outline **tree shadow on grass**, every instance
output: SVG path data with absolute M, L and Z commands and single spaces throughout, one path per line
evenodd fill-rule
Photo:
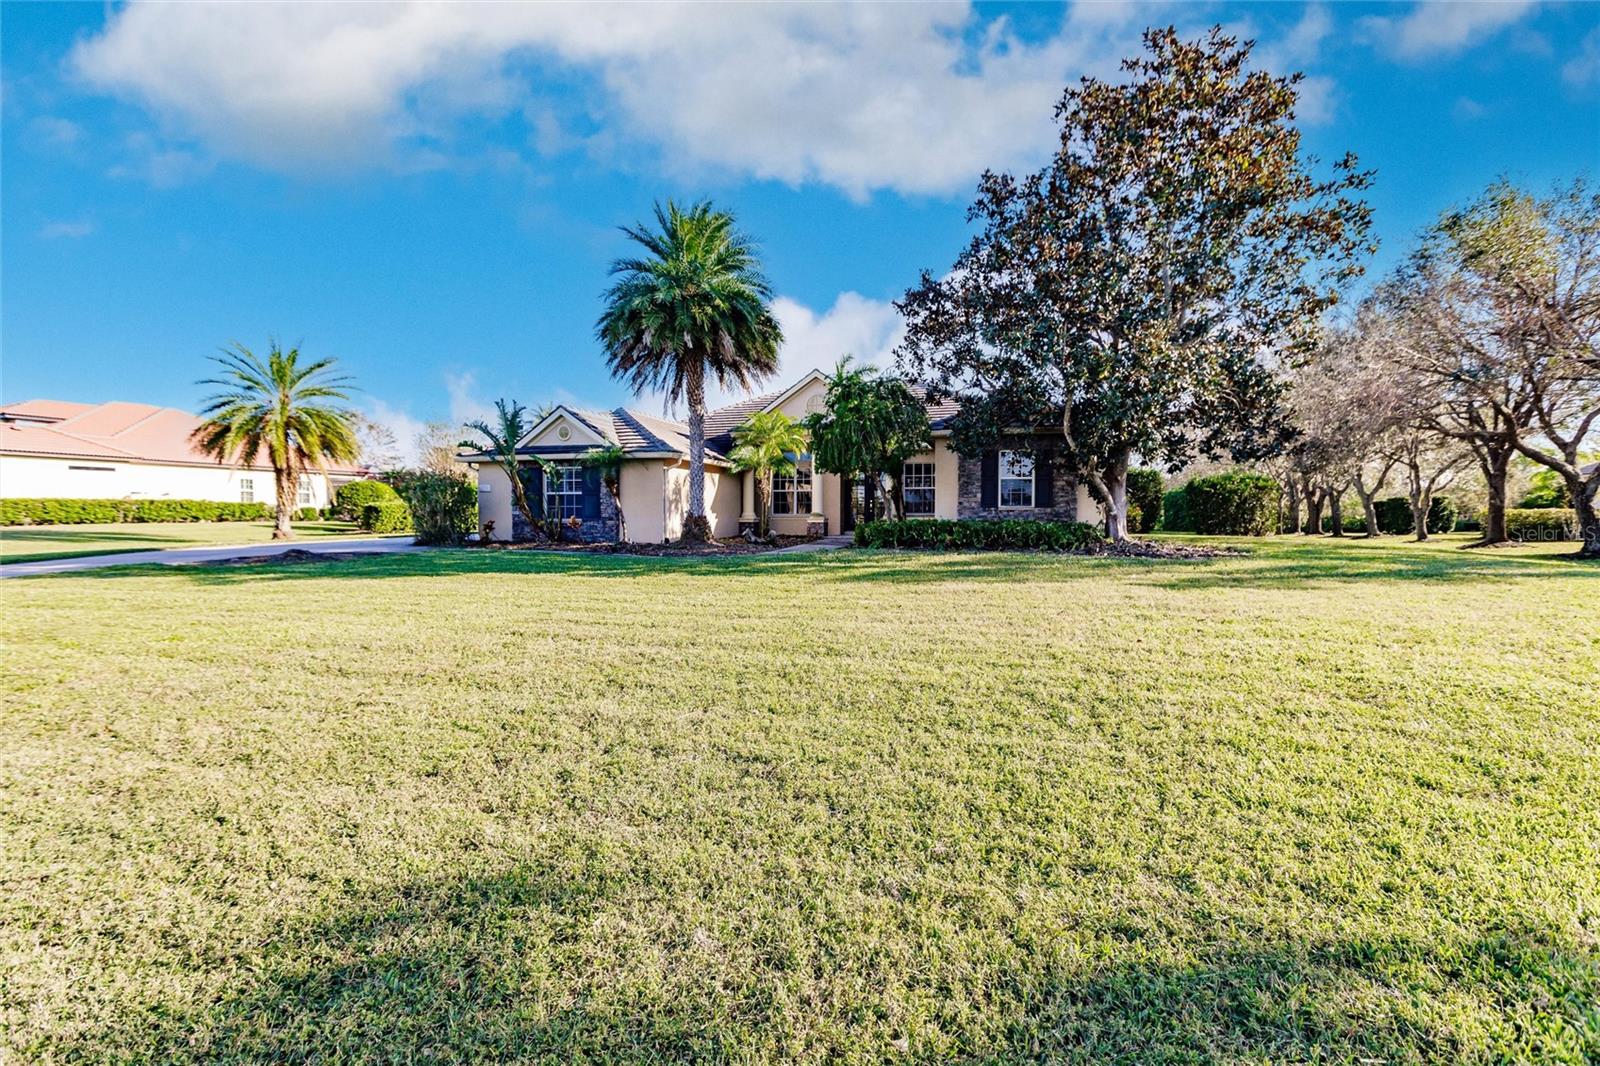
M 659 966 L 585 953 L 598 929 L 631 913 L 618 899 L 620 879 L 519 867 L 492 876 L 420 882 L 353 900 L 330 916 L 295 922 L 240 962 L 240 979 L 215 1001 L 184 1012 L 157 1004 L 75 1036 L 70 1046 L 37 1049 L 95 1061 L 575 1061 L 644 1062 L 781 1060 L 1170 1062 L 1303 1061 L 1459 1062 L 1464 1061 L 1593 1062 L 1600 1056 L 1600 956 L 1542 928 L 1500 931 L 1462 942 L 1370 941 L 1212 945 L 1193 963 L 1106 962 L 1070 974 L 1048 968 L 1047 952 L 1021 954 L 1040 966 L 1009 972 L 999 986 L 952 994 L 934 962 L 949 945 L 924 943 L 931 966 L 905 972 L 891 955 L 841 949 L 825 926 L 810 930 L 798 964 L 765 960 L 760 973 L 721 962 L 689 942 L 658 944 Z M 937 1056 L 881 1024 L 908 995 L 936 1006 L 919 1024 L 940 1034 Z M 815 976 L 849 958 L 855 970 L 817 996 Z

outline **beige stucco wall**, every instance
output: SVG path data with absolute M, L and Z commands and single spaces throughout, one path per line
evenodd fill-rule
M 579 447 L 596 446 L 607 443 L 581 422 L 561 414 L 556 417 L 535 436 L 526 441 L 524 446 Z M 568 433 L 564 439 L 561 434 L 564 429 Z
M 275 475 L 269 470 L 241 470 L 226 466 L 189 466 L 102 460 L 0 455 L 0 498 L 149 499 L 184 499 L 241 502 L 242 480 L 253 481 L 254 500 L 272 506 L 275 502 Z M 311 506 L 323 508 L 331 502 L 329 478 L 322 474 L 308 474 L 312 490 Z
M 628 540 L 640 543 L 658 543 L 663 540 L 665 527 L 664 468 L 660 460 L 641 460 L 626 462 L 621 471 L 620 490 Z
M 510 540 L 513 528 L 514 497 L 509 478 L 501 467 L 491 464 L 479 464 L 476 471 L 478 490 L 479 528 L 481 533 L 489 522 L 493 523 L 492 540 Z

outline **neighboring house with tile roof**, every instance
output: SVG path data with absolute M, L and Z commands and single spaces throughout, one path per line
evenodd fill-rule
M 202 421 L 197 416 L 175 409 L 122 401 L 94 404 L 47 400 L 0 405 L 0 498 L 190 499 L 274 504 L 274 472 L 266 459 L 240 465 L 221 463 L 196 450 L 189 437 Z M 330 505 L 335 487 L 364 474 L 359 468 L 335 463 L 324 471 L 307 474 L 299 487 L 298 505 L 322 508 Z
M 532 500 L 543 500 L 549 514 L 577 520 L 582 540 L 611 540 L 619 536 L 616 507 L 595 472 L 582 467 L 582 455 L 593 448 L 616 443 L 627 453 L 619 483 L 628 540 L 647 544 L 680 538 L 688 502 L 688 427 L 682 423 L 624 408 L 600 412 L 562 405 L 551 410 L 518 443 L 523 483 Z M 959 408 L 949 401 L 928 405 L 934 449 L 907 462 L 902 478 L 908 517 L 1024 517 L 1095 520 L 1096 510 L 1086 490 L 1049 461 L 1048 435 L 1040 435 L 1040 448 L 992 450 L 981 457 L 961 458 L 950 447 L 950 422 Z M 731 536 L 756 522 L 753 476 L 732 471 L 733 431 L 755 412 L 779 410 L 797 420 L 825 408 L 826 377 L 814 370 L 783 390 L 753 397 L 707 412 L 705 505 L 714 536 Z M 774 480 L 772 528 L 783 534 L 848 532 L 873 506 L 873 485 L 813 470 L 810 455 L 802 455 L 795 476 Z M 474 470 L 478 481 L 480 522 L 495 540 L 526 536 L 525 522 L 514 506 L 510 482 L 492 455 L 478 451 L 457 456 Z M 561 472 L 548 483 L 534 457 L 556 464 Z

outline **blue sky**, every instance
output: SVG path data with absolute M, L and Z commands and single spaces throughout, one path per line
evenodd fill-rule
M 965 238 L 964 210 L 979 170 L 1036 166 L 1051 146 L 1051 109 L 1065 83 L 1086 73 L 1111 74 L 1147 24 L 1224 25 L 1256 39 L 1263 66 L 1307 73 L 1302 113 L 1308 149 L 1328 159 L 1351 150 L 1379 173 L 1371 198 L 1383 247 L 1374 269 L 1391 265 L 1422 225 L 1501 174 L 1537 187 L 1593 171 L 1600 160 L 1600 5 L 1507 2 L 1488 4 L 1146 4 L 734 7 L 198 5 L 5 4 L 0 10 L 4 168 L 0 204 L 0 398 L 125 399 L 195 408 L 208 355 L 232 340 L 263 346 L 270 335 L 339 360 L 363 388 L 358 401 L 408 440 L 421 419 L 470 417 L 496 395 L 608 405 L 631 400 L 607 375 L 591 336 L 609 261 L 626 250 L 617 225 L 645 217 L 657 197 L 712 198 L 759 240 L 787 335 L 785 378 L 846 353 L 883 360 L 896 339 L 892 301 L 925 268 L 944 270 Z

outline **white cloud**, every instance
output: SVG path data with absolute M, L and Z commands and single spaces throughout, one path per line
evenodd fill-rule
M 402 466 L 416 466 L 418 459 L 417 438 L 427 424 L 422 420 L 414 417 L 407 411 L 394 407 L 380 399 L 372 398 L 365 406 L 363 412 L 371 421 L 388 428 L 393 435 L 396 449 L 400 455 Z
M 71 120 L 51 115 L 42 115 L 33 119 L 29 124 L 30 133 L 37 142 L 56 147 L 69 147 L 80 142 L 84 132 L 81 125 Z
M 1538 0 L 1459 0 L 1450 3 L 1420 2 L 1401 18 L 1374 16 L 1363 19 L 1361 25 L 1368 39 L 1380 49 L 1401 59 L 1419 59 L 1435 55 L 1455 53 L 1477 44 L 1531 14 L 1538 6 Z
M 220 156 L 280 169 L 407 164 L 407 156 L 439 152 L 457 119 L 469 114 L 512 115 L 538 99 L 538 64 L 563 63 L 595 78 L 604 91 L 587 102 L 604 128 L 659 146 L 668 165 L 719 168 L 790 182 L 821 181 L 858 196 L 886 186 L 916 194 L 962 191 L 984 166 L 1026 165 L 1051 146 L 1051 109 L 1065 83 L 1086 72 L 1109 74 L 1135 46 L 1141 7 L 1086 4 L 1069 12 L 1054 35 L 1039 44 L 1021 40 L 1004 17 L 982 19 L 963 5 L 731 5 L 687 11 L 671 5 L 457 5 L 412 3 L 395 5 L 135 4 L 114 11 L 104 31 L 74 47 L 70 65 L 89 85 L 144 103 L 174 137 L 195 139 Z M 567 142 L 537 103 L 531 137 L 548 146 Z
M 1600 83 L 1600 27 L 1588 33 L 1581 44 L 1579 54 L 1562 66 L 1562 77 L 1569 85 L 1580 88 L 1593 84 Z
M 451 423 L 459 425 L 479 420 L 494 424 L 497 415 L 492 401 L 481 399 L 476 394 L 476 374 L 471 371 L 456 373 L 445 373 L 445 382 L 448 401 L 448 418 Z
M 1333 18 L 1324 4 L 1311 4 L 1306 7 L 1297 23 L 1281 38 L 1259 42 L 1252 56 L 1254 66 L 1279 76 L 1307 69 L 1316 63 L 1334 28 Z M 1324 124 L 1333 121 L 1339 100 L 1334 79 L 1320 75 L 1307 75 L 1298 87 L 1297 119 L 1312 124 Z M 1242 27 L 1242 36 L 1259 39 L 1259 35 L 1248 22 Z
M 779 352 L 779 369 L 772 377 L 758 386 L 758 392 L 788 387 L 814 368 L 830 373 L 843 355 L 853 356 L 856 362 L 888 367 L 892 362 L 892 351 L 904 336 L 905 322 L 890 302 L 871 299 L 854 292 L 843 292 L 826 311 L 816 311 L 789 297 L 777 297 L 772 306 L 785 338 Z M 708 406 L 715 407 L 740 399 L 741 394 L 712 387 L 708 389 Z M 659 400 L 651 396 L 642 401 L 660 407 Z
M 39 232 L 39 236 L 44 239 L 81 239 L 94 233 L 97 227 L 93 221 L 88 219 L 49 222 L 42 226 Z

